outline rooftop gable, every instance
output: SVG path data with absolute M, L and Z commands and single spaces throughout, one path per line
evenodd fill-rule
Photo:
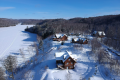
M 75 41 L 83 40 L 83 42 L 87 40 L 84 38 L 73 38 L 74 42 Z
M 55 53 L 56 57 L 56 60 L 62 60 L 64 64 L 64 62 L 70 57 L 76 62 L 77 56 L 72 54 L 72 52 L 64 51 L 66 52 L 59 52 Z
M 67 36 L 66 34 L 55 34 L 56 39 L 57 38 L 60 38 L 64 36 L 64 35 Z
M 102 36 L 100 35 L 105 35 L 104 31 L 94 31 L 93 34 L 97 34 L 98 32 L 98 36 L 99 35 Z

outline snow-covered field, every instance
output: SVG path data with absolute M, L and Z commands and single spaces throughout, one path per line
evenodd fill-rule
M 69 36 L 68 40 L 67 42 L 66 40 L 64 45 L 61 45 L 61 42 L 53 41 L 48 39 L 48 38 L 44 40 L 44 46 L 46 46 L 47 49 L 48 47 L 46 45 L 49 43 L 51 43 L 51 48 L 50 46 L 48 50 L 52 48 L 53 48 L 52 51 L 50 51 L 47 55 L 47 56 L 42 63 L 39 64 L 41 65 L 36 66 L 34 69 L 30 70 L 29 74 L 30 75 L 26 77 L 28 80 L 32 78 L 34 80 L 67 80 L 69 74 L 69 76 L 70 80 L 77 80 L 84 79 L 88 80 L 90 78 L 92 80 L 102 80 L 106 79 L 101 75 L 102 74 L 98 71 L 95 76 L 94 72 L 95 74 L 95 70 L 99 70 L 95 68 L 96 63 L 90 58 L 89 53 L 91 49 L 91 48 L 87 46 L 89 45 L 83 45 L 83 49 L 79 50 L 76 49 L 72 46 L 75 44 L 71 43 L 70 43 L 73 36 Z M 74 55 L 75 54 L 76 54 L 78 59 L 77 58 L 77 62 L 75 66 L 75 69 L 67 70 L 68 69 L 63 70 L 57 69 L 56 64 L 55 55 L 54 57 L 55 52 L 63 51 L 67 51 L 65 50 L 72 51 Z M 47 68 L 44 67 L 47 66 Z
M 24 69 L 22 73 L 22 71 L 15 76 L 16 80 L 67 80 L 68 76 L 70 79 L 71 80 L 77 80 L 84 79 L 88 80 L 90 77 L 90 80 L 111 80 L 110 78 L 106 78 L 102 73 L 102 70 L 100 66 L 96 63 L 94 61 L 90 56 L 89 54 L 91 50 L 91 47 L 87 44 L 83 45 L 83 48 L 75 48 L 75 44 L 71 43 L 71 39 L 75 36 L 69 36 L 68 39 L 68 41 L 65 41 L 64 45 L 61 45 L 61 42 L 53 41 L 50 38 L 50 37 L 43 40 L 44 44 L 44 54 L 41 50 L 39 53 L 41 54 L 36 58 L 42 60 L 39 64 L 34 67 L 30 67 L 31 65 L 31 64 Z M 33 25 L 22 25 L 18 24 L 20 25 L 15 26 L 0 28 L 0 59 L 6 58 L 8 55 L 12 55 L 17 56 L 18 64 L 20 65 L 34 56 L 35 52 L 31 50 L 34 49 L 29 45 L 33 44 L 34 41 L 38 41 L 36 39 L 36 34 L 35 34 L 23 31 L 27 26 L 29 27 Z M 73 52 L 71 53 L 77 55 L 77 62 L 75 66 L 75 69 L 71 69 L 67 70 L 68 69 L 63 70 L 57 69 L 56 64 L 55 55 L 54 57 L 55 52 L 65 51 L 67 50 Z M 23 49 L 24 54 L 25 54 L 24 59 L 21 55 L 19 49 Z M 89 39 L 92 39 L 91 35 L 90 37 L 89 35 Z M 97 65 L 99 66 L 96 66 Z
M 18 50 L 22 48 L 23 49 L 29 48 L 27 47 L 33 43 L 33 41 L 36 41 L 36 34 L 28 33 L 30 32 L 25 32 L 24 30 L 27 26 L 30 27 L 34 25 L 21 25 L 19 24 L 15 26 L 5 27 L 0 28 L 0 46 L 1 44 L 0 49 L 0 59 L 3 60 L 1 59 L 5 58 L 9 55 L 14 55 L 18 57 L 19 57 L 20 51 Z M 20 57 L 19 59 L 21 59 Z M 19 61 L 20 63 L 20 60 Z

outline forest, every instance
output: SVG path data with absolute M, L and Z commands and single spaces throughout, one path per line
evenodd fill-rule
M 0 18 L 0 27 L 5 27 L 14 26 L 18 24 L 18 23 L 22 23 L 22 25 L 27 25 L 34 24 L 35 26 L 35 24 L 40 22 L 44 20 L 42 20 L 38 19 L 40 20 L 36 19 L 10 19 L 4 18 Z
M 78 34 L 76 33 L 86 34 L 90 34 L 94 31 L 104 31 L 106 35 L 106 39 L 102 40 L 104 41 L 102 42 L 108 46 L 112 47 L 117 50 L 120 51 L 120 26 L 119 28 L 120 24 L 120 14 L 118 15 L 108 15 L 93 17 L 83 18 L 79 17 L 68 19 L 68 20 L 60 18 L 58 19 L 44 19 L 46 20 L 38 19 L 10 19 L 0 18 L 0 27 L 4 27 L 13 26 L 19 23 L 22 23 L 22 25 L 28 24 L 32 24 L 36 26 L 34 26 L 29 28 L 28 27 L 24 30 L 27 31 L 38 34 L 38 35 L 43 37 L 44 38 L 45 38 L 50 35 L 55 33 L 59 33 L 59 32 L 68 34 L 69 33 L 74 33 Z
M 5 27 L 14 26 L 19 23 L 18 20 L 14 19 L 12 19 L 0 18 L 0 27 Z
M 110 47 L 112 47 L 117 50 L 120 51 L 120 26 L 119 28 L 120 24 L 120 15 L 106 15 L 104 16 L 91 17 L 87 18 L 72 18 L 67 20 L 65 19 L 47 19 L 42 21 L 38 23 L 34 26 L 30 28 L 26 28 L 25 30 L 30 32 L 38 34 L 38 35 L 43 37 L 44 38 L 45 38 L 50 35 L 56 33 L 60 33 L 58 32 L 69 34 L 67 33 L 72 33 L 79 34 L 77 33 L 86 34 L 90 34 L 94 31 L 104 31 L 106 35 L 106 39 L 102 40 L 104 44 L 105 44 Z

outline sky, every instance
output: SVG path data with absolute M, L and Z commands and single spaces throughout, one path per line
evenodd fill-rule
M 91 17 L 107 15 L 113 15 L 120 14 L 120 0 L 0 0 L 0 18 L 4 18 L 21 19 L 54 19 L 61 18 L 68 19 L 78 17 Z

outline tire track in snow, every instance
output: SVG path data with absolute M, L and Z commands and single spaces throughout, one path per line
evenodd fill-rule
M 88 71 L 87 69 L 88 73 L 85 77 L 84 75 L 84 78 L 88 78 L 91 77 L 95 70 L 94 64 L 96 63 L 93 63 L 88 54 L 89 53 L 86 53 L 87 57 L 87 58 L 90 62 L 91 63 L 91 67 L 88 67 Z M 91 73 L 92 73 L 92 74 L 91 75 Z
M 100 74 L 103 77 L 104 80 L 110 80 L 110 79 L 107 79 L 102 73 L 101 69 L 100 69 L 100 65 L 98 65 L 98 70 Z M 111 80 L 113 80 L 111 79 Z
M 110 79 L 106 79 L 103 75 L 100 70 L 99 65 L 98 66 L 97 70 L 98 70 L 101 76 L 104 80 L 108 80 Z M 90 61 L 92 63 L 96 65 L 97 65 L 97 63 L 93 63 L 93 59 L 92 61 L 87 53 L 88 58 Z M 96 67 L 94 66 L 93 66 L 92 68 L 92 69 L 96 69 L 94 68 L 93 67 Z M 91 70 L 91 71 L 92 71 L 93 70 Z M 93 73 L 94 75 L 94 72 Z

